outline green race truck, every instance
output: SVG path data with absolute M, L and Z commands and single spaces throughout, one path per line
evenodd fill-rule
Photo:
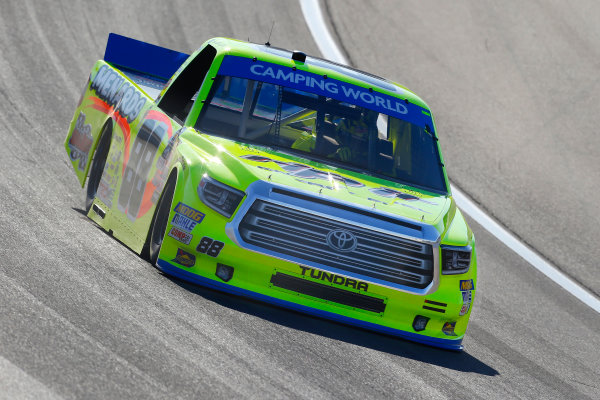
M 416 94 L 391 81 L 299 52 L 223 38 L 210 39 L 190 56 L 111 33 L 104 58 L 94 65 L 70 126 L 64 146 L 82 187 L 87 182 L 85 209 L 91 219 L 164 272 L 195 283 L 356 326 L 447 349 L 461 350 L 474 299 L 477 270 L 474 237 L 452 197 L 432 115 L 427 105 Z

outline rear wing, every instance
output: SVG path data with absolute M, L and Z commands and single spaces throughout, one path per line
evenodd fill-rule
M 152 97 L 156 98 L 167 82 L 171 77 L 186 60 L 190 55 L 162 47 L 110 32 L 104 56 L 104 60 L 120 70 Z

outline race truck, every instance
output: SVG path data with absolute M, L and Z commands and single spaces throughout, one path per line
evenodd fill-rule
M 82 188 L 87 181 L 85 211 L 98 225 L 167 274 L 208 287 L 371 330 L 446 349 L 461 350 L 474 299 L 477 272 L 474 236 L 452 197 L 433 117 L 426 103 L 403 86 L 358 70 L 295 51 L 224 38 L 212 38 L 190 55 L 110 33 L 104 58 L 94 65 L 69 128 L 65 148 Z

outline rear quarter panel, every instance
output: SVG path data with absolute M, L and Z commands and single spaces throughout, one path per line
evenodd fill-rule
M 180 126 L 161 111 L 146 94 L 120 71 L 103 61 L 98 61 L 93 68 L 83 96 L 75 112 L 65 143 L 65 148 L 81 185 L 85 185 L 93 156 L 104 126 L 108 123 L 112 129 L 112 138 L 109 153 L 94 203 L 107 213 L 103 219 L 91 209 L 88 216 L 135 251 L 140 252 L 144 243 L 153 212 L 172 165 L 171 158 L 176 133 Z
M 80 183 L 83 187 L 87 178 L 92 159 L 103 127 L 108 120 L 112 119 L 115 128 L 128 134 L 132 123 L 137 120 L 143 108 L 152 102 L 143 91 L 116 69 L 103 61 L 98 61 L 93 68 L 80 101 L 71 122 L 64 146 Z

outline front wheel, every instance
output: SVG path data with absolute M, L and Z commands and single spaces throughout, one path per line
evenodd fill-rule
M 148 250 L 149 260 L 153 265 L 156 265 L 166 230 L 176 183 L 175 175 L 171 175 L 164 188 L 158 203 L 150 230 L 150 234 Z

